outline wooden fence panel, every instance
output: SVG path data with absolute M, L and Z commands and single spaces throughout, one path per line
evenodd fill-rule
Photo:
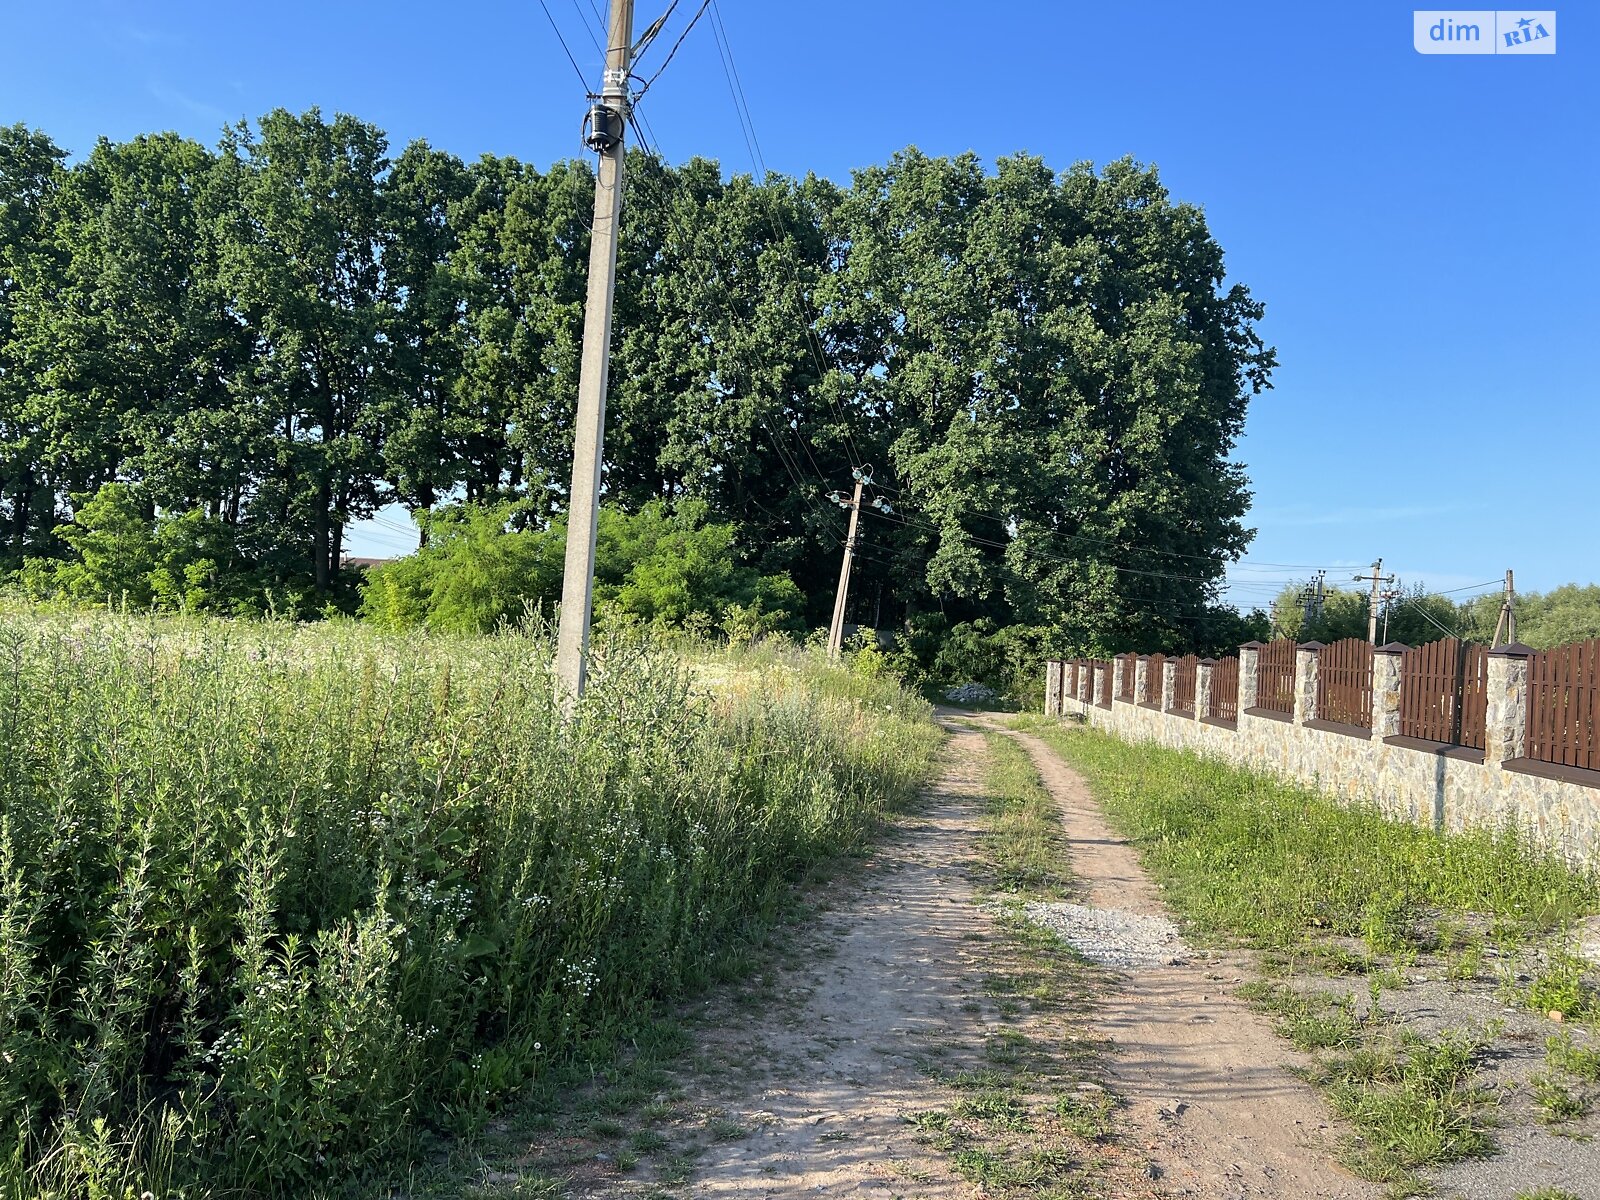
M 1257 707 L 1277 712 L 1290 713 L 1294 712 L 1294 694 L 1296 643 L 1293 639 L 1281 638 L 1266 644 L 1258 652 L 1258 680 Z
M 1112 687 L 1112 659 L 1105 660 L 1095 660 L 1094 665 L 1103 669 L 1105 674 L 1101 706 L 1109 710 L 1113 704 Z
M 1116 657 L 1122 664 L 1122 674 L 1117 698 L 1130 703 L 1135 700 L 1135 680 L 1137 656 L 1132 651 Z
M 1189 654 L 1175 660 L 1176 664 L 1173 706 L 1174 711 L 1193 716 L 1195 712 L 1196 689 L 1199 655 Z
M 1371 728 L 1373 662 L 1373 647 L 1366 639 L 1348 638 L 1328 645 L 1319 652 L 1317 714 L 1320 719 L 1367 728 Z
M 1165 655 L 1158 653 L 1146 656 L 1146 703 L 1159 708 L 1162 697 Z
M 1402 735 L 1437 742 L 1484 749 L 1487 702 L 1487 647 L 1448 637 L 1405 651 L 1401 660 L 1400 731 Z
M 1218 660 L 1212 669 L 1211 684 L 1211 717 L 1232 722 L 1237 721 L 1238 707 L 1239 660 L 1236 655 Z
M 1528 712 L 1526 756 L 1532 759 L 1600 771 L 1600 639 L 1559 646 L 1531 656 L 1528 667 Z

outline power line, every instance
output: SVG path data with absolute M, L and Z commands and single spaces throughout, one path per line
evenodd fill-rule
M 710 4 L 712 0 L 702 0 L 701 6 L 673 44 L 662 64 L 649 79 L 645 81 L 634 97 L 635 104 L 641 99 L 666 69 L 681 46 Z
M 712 10 L 712 30 L 736 115 L 750 155 L 753 169 L 759 170 L 764 181 L 768 173 L 746 97 L 739 78 L 731 42 L 715 0 L 707 0 Z M 822 388 L 831 372 L 824 359 L 820 332 L 816 330 L 818 318 L 807 310 L 805 291 L 793 257 L 780 254 L 780 259 L 786 266 L 796 291 L 805 328 L 806 344 L 818 370 L 818 386 Z M 864 465 L 864 458 L 850 433 L 850 422 L 838 400 L 830 393 L 827 398 L 839 420 L 843 443 L 854 468 Z M 771 209 L 765 213 L 777 242 L 786 240 Z
M 587 92 L 588 82 L 566 42 L 559 27 L 555 21 L 544 0 L 539 0 L 540 5 L 553 31 L 580 81 Z
M 597 54 L 604 58 L 604 53 L 600 41 L 595 32 L 595 28 L 590 25 L 588 18 L 584 16 L 582 9 L 578 6 L 578 0 L 571 0 L 574 9 L 578 16 L 580 24 L 585 30 Z M 603 23 L 600 27 L 603 33 Z M 598 13 L 596 19 L 598 23 Z

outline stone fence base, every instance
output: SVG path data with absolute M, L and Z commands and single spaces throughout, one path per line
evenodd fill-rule
M 1055 674 L 1046 702 L 1049 714 L 1084 721 L 1128 741 L 1193 751 L 1201 756 L 1312 786 L 1347 802 L 1369 803 L 1393 817 L 1451 832 L 1485 826 L 1514 828 L 1575 863 L 1594 864 L 1600 847 L 1600 789 L 1535 773 L 1526 760 L 1497 760 L 1478 751 L 1397 737 L 1380 737 L 1367 730 L 1307 720 L 1303 714 L 1268 714 L 1259 709 L 1239 711 L 1236 721 L 1202 719 L 1158 705 L 1103 698 L 1116 692 L 1109 679 L 1085 680 L 1082 688 L 1062 686 L 1059 664 L 1051 664 Z

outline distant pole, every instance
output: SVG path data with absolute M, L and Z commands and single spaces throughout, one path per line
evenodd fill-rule
M 624 134 L 629 108 L 628 82 L 631 65 L 633 0 L 611 0 L 602 93 L 585 120 L 585 143 L 599 155 L 588 276 L 562 594 L 555 669 L 567 703 L 575 702 L 584 691 L 592 606 L 599 495 L 603 457 L 603 436 L 624 168 Z
M 1403 595 L 1403 590 L 1396 588 L 1390 588 L 1381 592 L 1380 597 L 1383 602 L 1383 627 L 1382 640 L 1383 644 L 1389 644 L 1389 621 L 1394 601 Z
M 1496 646 L 1514 643 L 1517 639 L 1514 605 L 1514 585 L 1513 570 L 1506 569 L 1504 585 L 1504 596 L 1492 643 Z M 1506 634 L 1503 641 L 1501 633 Z
M 1394 581 L 1392 576 L 1382 576 L 1383 561 L 1381 557 L 1372 566 L 1370 575 L 1363 574 L 1352 577 L 1357 581 L 1370 581 L 1371 586 L 1369 602 L 1369 642 L 1376 647 L 1378 643 L 1378 608 L 1380 584 Z
M 848 502 L 839 501 L 850 508 L 850 518 L 828 642 L 828 656 L 836 660 L 842 652 L 842 647 L 848 589 L 864 484 L 871 479 L 863 470 L 854 471 L 855 479 L 853 499 Z

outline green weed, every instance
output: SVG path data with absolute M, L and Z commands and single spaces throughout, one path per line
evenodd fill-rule
M 363 1171 L 392 1170 L 424 1150 L 424 1128 L 475 1134 L 506 1097 L 556 1079 L 584 1079 L 665 1004 L 737 967 L 737 950 L 784 909 L 792 881 L 867 842 L 885 811 L 915 794 L 939 741 L 925 705 L 893 684 L 770 650 L 689 661 L 641 637 L 600 638 L 589 693 L 569 721 L 556 705 L 549 638 L 531 626 L 486 637 L 387 635 L 342 622 L 313 627 L 5 609 L 0 615 L 0 1145 L 0 1200 L 55 1195 L 302 1193 Z
M 1360 1139 L 1350 1154 L 1351 1165 L 1367 1178 L 1390 1182 L 1405 1182 L 1417 1168 L 1492 1153 L 1493 1143 L 1477 1116 L 1489 1098 L 1473 1081 L 1481 1043 L 1474 1037 L 1457 1034 L 1430 1041 L 1410 1036 L 1357 1049 L 1347 1056 L 1320 1063 L 1311 1073 L 1336 1113 L 1353 1123 Z
M 1541 1120 L 1548 1124 L 1559 1124 L 1583 1116 L 1589 1111 L 1590 1103 L 1582 1094 L 1573 1092 L 1559 1079 L 1552 1075 L 1546 1074 L 1533 1077 L 1530 1082 L 1535 1101 L 1541 1110 Z
M 1600 1084 L 1600 1050 L 1590 1047 L 1580 1047 L 1574 1043 L 1570 1034 L 1565 1031 L 1546 1040 L 1546 1060 L 1549 1065 L 1588 1082 Z

